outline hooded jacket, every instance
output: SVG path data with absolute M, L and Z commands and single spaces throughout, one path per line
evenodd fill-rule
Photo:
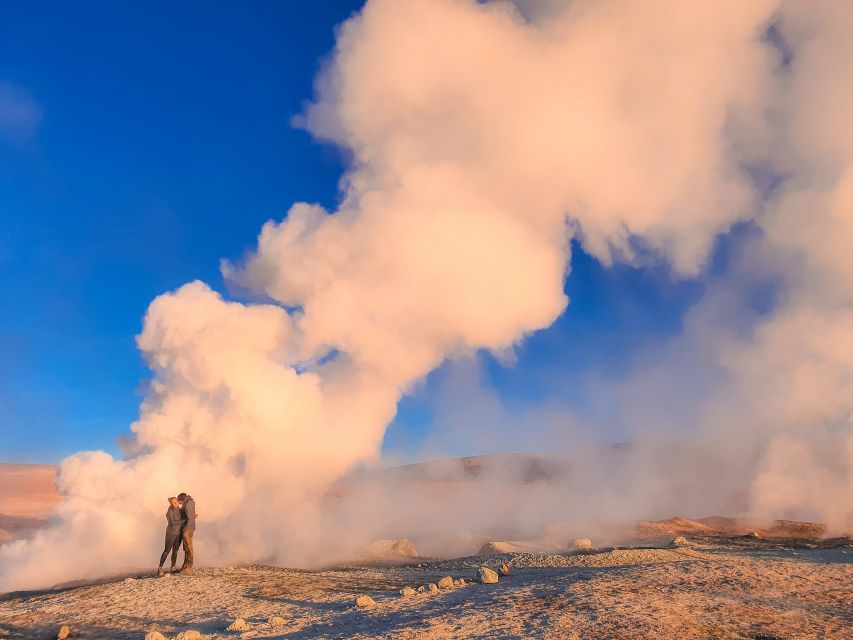
M 182 531 L 184 519 L 181 508 L 169 506 L 169 507 L 166 513 L 167 525 L 166 533 L 169 534 L 179 535 Z
M 191 495 L 187 495 L 181 507 L 181 512 L 185 522 L 184 521 L 183 531 L 195 531 L 196 527 L 195 503 Z

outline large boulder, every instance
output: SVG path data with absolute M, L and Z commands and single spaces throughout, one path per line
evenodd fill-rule
M 157 631 L 152 631 L 145 634 L 144 640 L 166 640 L 164 635 Z
M 401 596 L 406 597 L 410 597 L 416 594 L 416 590 L 409 586 L 405 586 L 404 588 L 400 590 L 400 592 Z
M 175 638 L 175 640 L 204 640 L 205 636 L 202 635 L 199 631 L 195 630 L 188 630 L 178 634 Z
M 485 566 L 481 566 L 479 569 L 478 574 L 479 581 L 483 584 L 490 584 L 497 583 L 499 578 L 497 572 Z
M 502 541 L 490 541 L 481 546 L 476 555 L 495 555 L 515 552 L 516 550 L 515 546 L 510 543 Z
M 670 546 L 673 547 L 682 547 L 687 546 L 690 544 L 686 538 L 682 536 L 677 536 L 671 541 Z
M 363 555 L 367 558 L 371 560 L 386 562 L 400 562 L 409 560 L 418 556 L 416 548 L 409 539 L 380 539 L 373 542 L 366 547 L 363 551 Z
M 446 576 L 439 580 L 437 584 L 439 589 L 449 589 L 453 588 L 454 584 L 453 578 L 450 576 Z
M 70 629 L 67 625 L 63 625 L 59 630 L 57 634 L 57 640 L 65 640 L 69 637 L 70 633 Z

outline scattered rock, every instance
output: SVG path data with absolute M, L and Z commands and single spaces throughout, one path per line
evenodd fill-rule
M 135 579 L 133 578 L 126 578 L 124 581 L 124 583 L 131 583 L 135 582 Z
M 268 619 L 268 623 L 271 625 L 276 626 L 280 626 L 285 624 L 285 619 L 279 616 L 273 616 Z
M 670 546 L 677 547 L 688 546 L 689 544 L 688 540 L 682 536 L 676 536 L 671 542 Z
M 357 597 L 355 601 L 355 606 L 362 609 L 370 609 L 375 608 L 379 605 L 368 595 L 362 594 Z
M 248 624 L 243 618 L 238 618 L 228 626 L 225 630 L 232 631 L 246 631 L 250 628 Z
M 466 584 L 465 580 L 461 578 L 454 580 L 454 586 L 459 587 L 465 586 Z
M 592 541 L 588 538 L 579 538 L 574 541 L 574 549 L 584 551 L 593 549 Z
M 434 593 L 438 592 L 439 590 L 438 586 L 434 583 L 429 583 L 426 588 L 429 592 Z
M 164 635 L 157 631 L 151 631 L 146 634 L 144 640 L 166 640 Z
M 254 630 L 249 630 L 251 631 L 247 631 L 240 634 L 240 638 L 252 638 L 258 635 L 258 631 Z
M 508 576 L 510 573 L 510 569 L 508 565 L 506 564 L 502 564 L 499 570 L 500 574 L 504 576 Z
M 453 577 L 447 576 L 439 580 L 437 585 L 439 589 L 448 589 L 453 588 L 454 584 Z
M 412 587 L 408 586 L 407 586 L 400 590 L 400 594 L 405 597 L 409 597 L 415 594 L 417 592 Z
M 761 539 L 764 537 L 757 531 L 754 530 L 747 533 L 745 537 L 751 539 Z
M 58 632 L 57 636 L 57 640 L 64 640 L 69 637 L 70 633 L 70 629 L 67 625 L 63 625 Z
M 484 566 L 480 566 L 478 573 L 479 581 L 483 584 L 492 584 L 498 582 L 498 574 L 490 568 Z
M 421 593 L 425 592 L 426 588 L 422 585 L 417 588 L 417 592 Z
M 204 636 L 200 632 L 196 630 L 188 630 L 178 634 L 175 638 L 175 640 L 204 640 Z

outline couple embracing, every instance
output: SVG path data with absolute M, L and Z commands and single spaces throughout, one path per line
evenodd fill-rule
M 165 537 L 165 547 L 160 559 L 157 574 L 162 575 L 164 562 L 171 550 L 171 563 L 170 572 L 177 572 L 187 574 L 193 572 L 193 536 L 196 526 L 195 502 L 191 496 L 185 493 L 181 493 L 176 497 L 168 497 L 169 507 L 166 513 L 167 526 Z M 184 557 L 182 567 L 176 571 L 176 564 L 178 549 L 183 544 Z

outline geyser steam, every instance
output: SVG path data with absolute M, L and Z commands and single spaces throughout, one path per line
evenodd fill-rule
M 242 265 L 223 264 L 223 275 L 271 301 L 269 305 L 228 302 L 197 281 L 153 301 L 138 342 L 156 377 L 134 425 L 135 455 L 118 461 L 103 453 L 81 453 L 63 462 L 58 479 L 63 500 L 49 529 L 0 549 L 0 591 L 39 586 L 151 563 L 161 527 L 163 497 L 186 487 L 200 500 L 199 556 L 206 562 L 272 561 L 300 566 L 323 560 L 337 533 L 319 499 L 333 482 L 356 463 L 374 459 L 402 392 L 444 361 L 485 349 L 500 353 L 556 320 L 568 303 L 563 291 L 572 237 L 603 262 L 663 259 L 678 277 L 702 273 L 717 236 L 748 219 L 760 230 L 751 249 L 756 264 L 775 275 L 786 295 L 777 308 L 734 337 L 720 332 L 712 309 L 691 340 L 716 339 L 712 365 L 725 372 L 725 383 L 708 390 L 734 413 L 741 431 L 719 426 L 727 411 L 701 412 L 701 441 L 713 443 L 746 433 L 753 467 L 752 508 L 769 516 L 808 508 L 844 527 L 851 515 L 853 275 L 853 139 L 844 119 L 853 109 L 850 3 L 754 1 L 720 8 L 718 2 L 491 2 L 468 0 L 372 0 L 339 31 L 336 51 L 301 122 L 312 134 L 352 150 L 342 203 L 335 213 L 307 203 L 295 204 L 283 221 L 265 224 L 256 250 Z M 745 166 L 758 166 L 791 177 L 769 202 L 763 202 Z M 793 61 L 783 63 L 765 35 L 771 23 L 793 50 Z M 628 469 L 648 479 L 650 464 Z M 383 513 L 371 512 L 373 527 L 380 530 Z

